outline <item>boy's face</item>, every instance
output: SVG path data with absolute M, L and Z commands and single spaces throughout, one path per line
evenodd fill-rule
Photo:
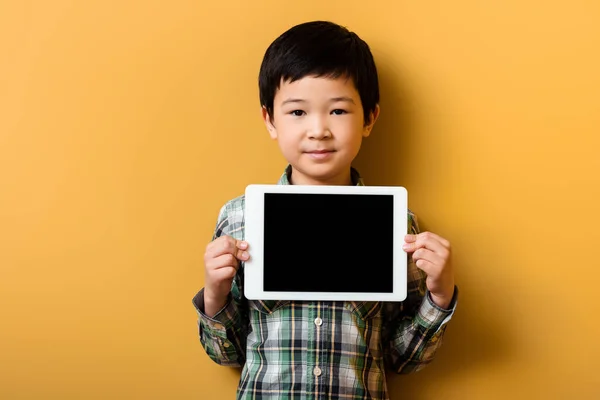
M 362 138 L 369 135 L 379 112 L 377 107 L 368 125 L 364 123 L 364 113 L 359 94 L 351 80 L 344 77 L 336 78 L 314 77 L 308 76 L 294 82 L 282 82 L 275 95 L 272 116 L 263 107 L 263 116 L 271 137 L 277 141 L 284 157 L 292 167 L 292 184 L 335 185 L 350 185 L 350 166 L 360 149 Z

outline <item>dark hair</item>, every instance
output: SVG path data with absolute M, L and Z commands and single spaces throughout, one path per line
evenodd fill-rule
M 364 121 L 366 125 L 379 102 L 379 88 L 377 71 L 373 57 L 367 43 L 346 28 L 331 22 L 323 21 L 313 21 L 294 26 L 277 38 L 267 49 L 262 62 L 259 75 L 259 91 L 261 106 L 265 107 L 271 117 L 273 113 L 273 105 L 275 94 L 279 87 L 282 80 L 292 82 L 310 76 L 337 78 L 343 76 L 351 78 L 360 96 L 364 112 Z

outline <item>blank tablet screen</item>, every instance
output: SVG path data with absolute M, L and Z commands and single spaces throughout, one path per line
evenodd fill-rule
M 264 291 L 295 292 L 336 292 L 393 293 L 393 195 L 341 194 L 307 194 L 265 193 L 264 204 Z

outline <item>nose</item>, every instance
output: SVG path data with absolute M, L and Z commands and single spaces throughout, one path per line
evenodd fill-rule
M 331 131 L 330 131 L 327 123 L 327 119 L 319 116 L 313 116 L 315 117 L 311 120 L 311 124 L 309 129 L 308 134 L 309 139 L 317 140 L 321 140 L 326 139 L 331 137 Z

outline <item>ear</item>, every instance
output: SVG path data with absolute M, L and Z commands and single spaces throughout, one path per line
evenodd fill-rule
M 379 116 L 380 112 L 380 108 L 378 104 L 374 107 L 374 111 L 370 113 L 369 117 L 369 121 L 367 121 L 363 129 L 363 137 L 368 137 L 370 134 L 373 127 Z
M 275 127 L 273 124 L 272 118 L 269 114 L 265 106 L 264 105 L 261 109 L 262 117 L 270 136 L 273 140 L 277 139 L 277 132 Z

